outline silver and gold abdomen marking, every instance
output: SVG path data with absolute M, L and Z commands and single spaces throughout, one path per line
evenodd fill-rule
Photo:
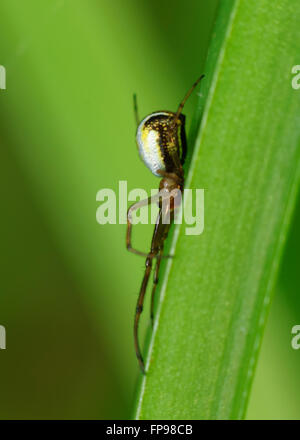
M 137 131 L 137 141 L 140 157 L 153 174 L 160 177 L 158 170 L 167 171 L 175 166 L 174 159 L 180 157 L 181 157 L 181 136 L 178 136 L 178 132 L 181 127 L 183 120 L 179 119 L 177 127 L 174 127 L 176 135 L 175 136 L 173 142 L 171 142 L 170 133 L 174 118 L 174 113 L 170 112 L 157 112 L 151 114 L 143 119 L 139 125 Z
M 144 118 L 139 125 L 137 131 L 137 142 L 140 156 L 143 161 L 153 174 L 160 176 L 157 172 L 159 170 L 165 171 L 166 168 L 162 151 L 161 152 L 160 140 L 159 138 L 160 134 L 158 128 L 154 122 L 157 117 L 165 116 L 167 118 L 168 114 L 163 112 L 158 112 L 150 115 Z

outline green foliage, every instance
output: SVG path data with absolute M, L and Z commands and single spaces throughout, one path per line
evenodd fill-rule
M 283 0 L 272 5 L 266 0 L 255 3 L 243 1 L 223 2 L 214 31 L 212 46 L 207 65 L 206 100 L 202 121 L 188 175 L 186 188 L 205 188 L 205 230 L 201 236 L 185 236 L 185 225 L 177 227 L 171 249 L 176 257 L 168 262 L 161 288 L 154 331 L 150 339 L 147 361 L 148 374 L 141 379 L 136 405 L 136 417 L 144 419 L 238 419 L 244 416 L 272 292 L 274 287 L 299 185 L 300 133 L 299 124 L 300 98 L 291 85 L 291 69 L 300 53 L 300 37 L 299 33 L 300 7 L 297 1 Z
M 156 109 L 174 109 L 186 90 L 202 71 L 215 9 L 216 1 L 192 0 L 186 3 L 176 0 L 170 5 L 169 1 L 108 0 L 1 0 L 0 5 L 1 37 L 0 44 L 0 64 L 7 68 L 7 90 L 1 90 L 0 102 L 1 152 L 1 269 L 0 323 L 7 327 L 8 349 L 1 351 L 0 373 L 3 380 L 0 405 L 0 418 L 129 418 L 134 385 L 138 370 L 133 345 L 133 315 L 144 264 L 143 260 L 127 252 L 125 245 L 126 225 L 98 225 L 95 214 L 100 202 L 96 202 L 96 192 L 103 188 L 112 188 L 118 195 L 118 181 L 127 179 L 128 191 L 134 188 L 156 188 L 159 181 L 145 167 L 138 157 L 135 141 L 135 124 L 132 105 L 132 93 L 137 92 L 140 117 Z M 147 227 L 139 226 L 136 237 L 147 251 L 149 244 Z M 195 94 L 185 108 L 189 124 L 191 110 L 196 100 Z M 195 64 L 194 54 L 200 45 L 201 51 Z
M 217 0 L 173 0 L 171 9 L 169 0 L 113 0 L 2 0 L 0 4 L 1 38 L 0 43 L 1 63 L 7 70 L 7 88 L 0 93 L 1 159 L 1 269 L 0 322 L 7 330 L 7 350 L 0 350 L 1 395 L 0 418 L 126 418 L 130 416 L 132 393 L 138 369 L 133 346 L 132 326 L 136 300 L 145 262 L 125 250 L 126 225 L 98 225 L 95 220 L 97 190 L 104 188 L 118 189 L 118 180 L 127 180 L 129 188 L 157 189 L 158 181 L 139 160 L 134 139 L 135 125 L 132 108 L 132 93 L 137 92 L 140 117 L 160 109 L 174 110 L 188 87 L 205 69 L 206 77 L 190 131 L 187 186 L 205 188 L 205 230 L 201 236 L 185 236 L 182 230 L 175 230 L 176 255 L 170 266 L 162 268 L 162 302 L 157 311 L 158 327 L 152 346 L 150 368 L 140 402 L 141 417 L 236 417 L 242 389 L 249 390 L 249 382 L 244 380 L 255 336 L 259 339 L 262 329 L 255 326 L 261 311 L 260 303 L 271 288 L 279 262 L 276 252 L 279 233 L 283 243 L 289 220 L 284 200 L 292 206 L 291 190 L 296 187 L 292 164 L 297 167 L 296 147 L 299 137 L 299 93 L 290 87 L 292 65 L 299 64 L 299 7 L 295 1 L 260 2 L 222 0 L 218 23 L 211 34 Z M 298 259 L 300 216 L 298 212 L 290 239 L 291 245 L 285 251 L 284 267 L 262 352 L 248 417 L 299 417 L 299 353 L 290 350 L 290 327 L 300 322 Z M 136 245 L 147 251 L 153 226 L 136 226 Z M 195 92 L 185 107 L 188 128 L 197 99 Z M 141 337 L 150 323 L 146 305 L 141 324 Z M 210 54 L 204 70 L 204 62 L 210 38 Z M 198 127 L 206 104 L 200 132 Z

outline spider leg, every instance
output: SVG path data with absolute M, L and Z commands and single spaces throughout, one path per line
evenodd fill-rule
M 152 248 L 159 249 L 159 251 L 156 258 L 157 258 L 154 274 L 153 285 L 152 289 L 151 302 L 151 311 L 150 313 L 152 325 L 153 327 L 154 319 L 154 304 L 155 294 L 159 278 L 159 272 L 161 260 L 163 257 L 164 242 L 167 237 L 172 223 L 174 219 L 174 211 L 172 208 L 170 211 L 170 223 L 163 224 L 163 218 L 166 213 L 170 208 L 169 206 L 166 206 L 164 212 L 160 211 L 160 218 L 157 223 L 157 227 L 154 235 L 153 236 L 152 244 Z M 173 257 L 172 255 L 168 257 Z
M 128 209 L 127 216 L 127 223 L 126 244 L 127 250 L 135 254 L 140 256 L 147 257 L 149 256 L 149 253 L 143 252 L 136 249 L 132 247 L 132 223 L 131 219 L 132 217 L 132 213 L 138 209 L 144 206 L 150 205 L 150 204 L 159 202 L 165 199 L 167 199 L 170 197 L 168 195 L 164 196 L 159 193 L 146 199 L 140 201 L 134 204 Z M 161 257 L 163 258 L 172 258 L 172 256 L 168 255 L 164 256 Z M 150 253 L 150 256 L 155 256 Z
M 138 127 L 140 119 L 139 118 L 138 111 L 137 100 L 137 96 L 134 92 L 133 97 L 134 113 L 136 121 L 137 127 Z
M 140 318 L 143 308 L 144 300 L 148 283 L 152 268 L 152 261 L 156 256 L 157 260 L 154 278 L 154 283 L 152 291 L 151 306 L 151 316 L 153 316 L 154 295 L 158 281 L 158 276 L 161 258 L 163 258 L 162 254 L 163 250 L 163 244 L 168 234 L 172 222 L 174 218 L 174 213 L 169 204 L 164 206 L 163 202 L 160 208 L 152 238 L 150 253 L 147 254 L 145 265 L 146 267 L 137 302 L 134 323 L 134 339 L 136 355 L 143 374 L 145 374 L 145 368 L 143 359 L 141 353 L 138 336 L 138 329 Z M 146 199 L 133 205 L 132 209 L 137 209 L 135 205 L 146 204 L 152 202 L 155 197 L 160 200 L 164 200 L 167 196 L 169 200 L 169 195 L 165 196 L 158 194 L 154 197 Z M 163 220 L 168 212 L 170 213 L 170 223 L 164 223 Z M 131 229 L 129 229 L 127 243 L 130 243 L 130 235 Z M 131 224 L 129 215 L 127 221 Z
M 132 241 L 131 237 L 132 233 L 132 224 L 131 217 L 133 212 L 140 208 L 144 206 L 151 205 L 149 204 L 154 203 L 159 199 L 154 196 L 140 201 L 134 204 L 128 209 L 127 216 L 127 225 L 126 244 L 127 250 L 137 255 L 143 256 L 144 257 L 148 257 L 149 253 L 142 252 L 134 248 L 133 248 L 131 243 Z
M 174 121 L 174 125 L 175 125 L 184 106 L 187 100 L 195 88 L 198 84 L 204 77 L 206 75 L 202 74 L 194 83 L 190 89 L 188 91 L 181 102 L 180 103 L 175 116 Z
M 154 320 L 154 302 L 155 294 L 159 278 L 158 279 L 159 273 L 160 265 L 162 257 L 163 249 L 164 248 L 162 248 L 159 253 L 157 257 L 157 259 L 154 274 L 153 284 L 151 298 L 151 309 L 150 314 L 152 326 L 153 328 Z
M 138 327 L 141 313 L 142 313 L 145 294 L 151 271 L 152 267 L 152 259 L 154 258 L 149 255 L 146 259 L 146 264 L 145 262 L 146 267 L 145 272 L 140 291 L 138 298 L 137 303 L 134 322 L 134 338 L 136 355 L 141 369 L 144 375 L 145 373 L 145 368 L 142 356 L 138 338 Z
M 143 309 L 144 298 L 145 296 L 148 283 L 152 268 L 152 262 L 153 258 L 159 254 L 159 258 L 161 258 L 160 249 L 162 244 L 165 237 L 166 226 L 170 226 L 162 223 L 162 209 L 160 209 L 153 234 L 150 253 L 147 256 L 145 263 L 146 267 L 144 275 L 137 302 L 135 317 L 134 322 L 134 335 L 135 347 L 136 355 L 141 369 L 144 375 L 145 373 L 145 369 L 138 338 L 138 329 L 140 317 Z M 156 270 L 158 271 L 159 267 Z

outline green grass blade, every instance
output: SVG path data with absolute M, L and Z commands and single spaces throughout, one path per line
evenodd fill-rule
M 154 330 L 150 343 L 147 360 L 148 373 L 141 380 L 136 403 L 136 417 L 142 419 L 236 419 L 244 416 L 268 308 L 295 202 L 299 184 L 300 134 L 300 94 L 291 87 L 291 70 L 293 65 L 299 64 L 300 42 L 299 24 L 300 6 L 296 0 L 281 0 L 272 5 L 266 0 L 258 2 L 235 1 L 222 3 L 214 33 L 212 47 L 206 69 L 208 92 L 200 130 L 198 134 L 187 180 L 186 188 L 205 188 L 205 230 L 201 236 L 185 236 L 185 225 L 176 228 L 172 247 L 176 257 L 168 262 L 162 283 Z

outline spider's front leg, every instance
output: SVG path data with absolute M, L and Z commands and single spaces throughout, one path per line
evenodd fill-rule
M 136 203 L 129 207 L 127 214 L 127 223 L 126 244 L 127 250 L 137 255 L 145 257 L 149 256 L 153 258 L 156 256 L 156 253 L 148 253 L 140 251 L 132 247 L 132 213 L 142 207 L 149 205 L 153 203 L 163 202 L 165 199 L 169 199 L 169 195 L 162 195 L 161 193 L 157 193 L 157 194 L 146 199 L 144 199 Z M 172 256 L 163 256 L 160 258 L 169 258 Z
M 144 257 L 148 257 L 150 253 L 146 253 L 133 248 L 131 243 L 132 241 L 131 237 L 132 235 L 132 213 L 141 207 L 149 205 L 159 200 L 159 197 L 155 196 L 145 199 L 140 201 L 134 204 L 128 209 L 127 216 L 127 227 L 126 240 L 126 244 L 127 250 L 137 255 L 139 255 Z

